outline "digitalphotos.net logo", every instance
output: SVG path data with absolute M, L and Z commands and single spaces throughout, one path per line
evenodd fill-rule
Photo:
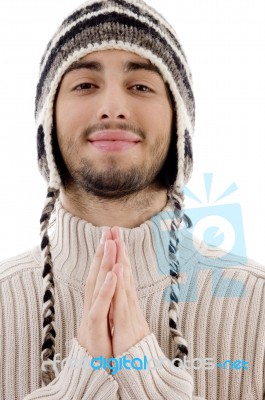
M 215 199 L 211 200 L 211 192 L 213 177 L 213 173 L 204 173 L 204 183 L 206 195 L 206 204 L 200 199 L 187 187 L 184 188 L 184 192 L 185 196 L 191 198 L 202 206 L 195 208 L 189 208 L 184 211 L 191 220 L 193 225 L 190 230 L 192 234 L 198 237 L 202 237 L 204 242 L 212 247 L 220 247 L 226 250 L 226 254 L 220 258 L 229 258 L 228 255 L 237 255 L 246 260 L 246 250 L 244 234 L 243 221 L 240 203 L 219 204 L 219 203 L 238 189 L 234 182 L 220 195 Z M 234 265 L 238 261 L 234 261 L 232 256 L 230 260 L 230 265 Z
M 183 360 L 176 358 L 170 361 L 167 357 L 153 358 L 148 358 L 145 356 L 142 358 L 136 358 L 130 359 L 125 355 L 121 357 L 117 358 L 112 357 L 108 359 L 102 356 L 93 358 L 89 361 L 84 358 L 79 359 L 66 357 L 62 361 L 59 353 L 54 356 L 52 362 L 52 366 L 57 376 L 65 365 L 66 361 L 70 367 L 76 369 L 87 369 L 100 370 L 102 369 L 109 370 L 111 375 L 116 375 L 119 371 L 124 370 L 132 371 L 133 370 L 144 371 L 148 374 L 155 370 L 163 369 L 167 364 L 167 368 L 175 370 L 175 361 L 178 361 L 178 368 L 188 370 L 211 370 L 217 368 L 225 370 L 223 371 L 234 370 L 244 370 L 248 371 L 248 362 L 244 360 L 235 360 L 235 361 L 228 359 L 222 362 L 214 362 L 214 358 L 194 358 L 191 362 L 186 355 Z M 42 366 L 42 370 L 45 370 L 45 362 Z
M 222 278 L 223 269 L 246 263 L 247 259 L 242 214 L 240 203 L 227 202 L 227 197 L 237 191 L 237 185 L 233 183 L 214 198 L 212 194 L 213 173 L 203 173 L 205 196 L 197 196 L 187 185 L 184 189 L 185 199 L 190 199 L 198 205 L 192 208 L 187 208 L 175 214 L 169 210 L 158 214 L 152 218 L 152 231 L 155 241 L 154 245 L 158 269 L 163 274 L 169 274 L 169 268 L 171 261 L 169 251 L 170 240 L 176 250 L 179 261 L 178 269 L 185 282 L 172 286 L 180 302 L 194 302 L 198 300 L 198 293 L 197 282 L 194 282 L 194 276 L 201 270 L 210 269 L 212 273 L 212 295 L 216 297 L 241 297 L 245 295 L 245 285 L 240 281 Z M 183 222 L 178 231 L 178 237 L 179 243 L 172 242 L 172 233 L 170 229 L 171 220 L 180 216 L 185 220 L 184 213 L 193 224 L 189 227 Z M 215 257 L 205 257 L 199 244 L 201 239 Z M 188 261 L 193 253 L 197 253 L 197 259 L 195 256 L 196 272 L 194 269 L 195 265 Z M 164 301 L 170 301 L 170 287 L 164 294 Z M 192 287 L 192 291 L 187 292 L 187 287 Z M 189 284 L 193 278 L 193 285 Z

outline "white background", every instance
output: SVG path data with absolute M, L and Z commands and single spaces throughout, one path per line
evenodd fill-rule
M 197 0 L 152 0 L 147 1 L 161 12 L 174 27 L 180 39 L 192 70 L 196 103 L 196 125 L 194 141 L 194 173 L 189 187 L 207 206 L 202 173 L 213 172 L 212 199 L 218 198 L 234 181 L 239 189 L 225 199 L 224 203 L 240 203 L 242 214 L 248 256 L 265 265 L 265 243 L 264 238 L 265 214 L 264 210 L 265 200 L 264 182 L 265 160 L 264 156 L 265 142 L 265 43 L 264 0 L 233 0 L 229 1 Z M 1 181 L 0 214 L 0 259 L 15 255 L 39 243 L 39 220 L 46 192 L 46 186 L 37 169 L 36 136 L 34 121 L 34 100 L 40 59 L 47 43 L 61 22 L 80 2 L 76 0 L 15 0 L 0 2 L 0 38 L 1 52 L 0 75 L 1 137 L 0 148 L 0 177 Z M 186 207 L 198 207 L 195 202 L 186 201 Z

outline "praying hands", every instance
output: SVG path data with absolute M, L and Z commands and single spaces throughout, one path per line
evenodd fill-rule
M 142 313 L 138 300 L 133 278 L 130 262 L 125 245 L 118 227 L 113 227 L 103 234 L 100 245 L 98 247 L 89 272 L 86 283 L 83 315 L 78 336 L 78 340 L 81 346 L 85 348 L 92 357 L 97 357 L 102 356 L 108 358 L 120 356 L 130 348 L 150 333 L 149 327 Z

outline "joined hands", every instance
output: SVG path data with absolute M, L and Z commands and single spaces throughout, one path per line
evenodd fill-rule
M 94 256 L 87 279 L 85 289 L 84 309 L 78 336 L 78 340 L 81 346 L 85 348 L 92 357 L 97 357 L 102 356 L 108 358 L 120 356 L 130 348 L 150 333 L 149 326 L 142 313 L 137 296 L 130 263 L 126 247 L 121 235 L 118 227 L 114 227 L 104 232 L 103 236 Z

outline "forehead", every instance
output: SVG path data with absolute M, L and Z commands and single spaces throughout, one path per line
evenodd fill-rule
M 119 70 L 125 73 L 142 70 L 143 71 L 149 71 L 163 80 L 160 70 L 147 59 L 140 56 L 132 52 L 123 50 L 116 50 L 108 50 L 93 52 L 88 54 L 75 62 L 69 66 L 65 72 L 64 76 L 69 74 L 71 72 L 86 69 L 91 71 L 102 72 L 109 70 Z

